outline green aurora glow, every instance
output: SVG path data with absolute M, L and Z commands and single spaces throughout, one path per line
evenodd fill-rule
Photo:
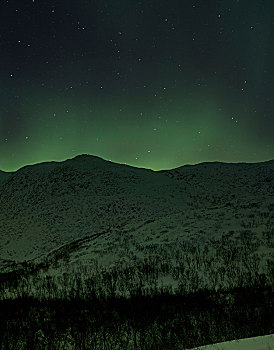
M 12 4 L 1 4 L 0 18 L 6 27 L 1 38 L 2 46 L 0 75 L 2 83 L 0 118 L 0 169 L 4 171 L 14 171 L 25 165 L 49 161 L 61 161 L 83 153 L 94 155 L 119 163 L 156 170 L 173 168 L 186 164 L 193 164 L 206 161 L 242 162 L 257 162 L 273 158 L 274 152 L 273 64 L 273 24 L 270 19 L 274 9 L 272 0 L 258 4 L 254 1 L 248 2 L 247 10 L 243 2 L 229 1 L 207 1 L 194 7 L 175 0 L 172 9 L 168 4 L 133 2 L 94 1 L 93 5 L 81 0 L 75 8 L 75 1 L 70 0 L 59 4 L 50 1 L 46 4 L 16 1 Z

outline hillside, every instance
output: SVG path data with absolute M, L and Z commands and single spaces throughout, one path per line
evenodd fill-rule
M 22 261 L 40 257 L 67 244 L 73 245 L 74 240 L 79 242 L 74 255 L 94 257 L 111 252 L 111 259 L 115 259 L 125 251 L 131 251 L 142 256 L 156 249 L 174 251 L 180 243 L 204 243 L 229 238 L 237 242 L 243 234 L 257 244 L 257 249 L 266 251 L 270 248 L 265 243 L 273 230 L 274 161 L 250 164 L 246 163 L 233 164 L 217 162 L 183 166 L 172 170 L 162 171 L 153 171 L 110 162 L 94 156 L 83 155 L 61 162 L 49 162 L 24 167 L 13 173 L 0 173 L 0 259 Z M 84 255 L 78 253 L 80 248 L 86 250 Z
M 0 185 L 8 179 L 12 173 L 10 172 L 5 172 L 0 170 Z
M 112 349 L 188 349 L 207 344 L 234 345 L 238 342 L 222 343 L 236 339 L 273 334 L 274 238 L 274 161 L 251 164 L 204 163 L 184 166 L 166 171 L 153 171 L 110 162 L 94 156 L 83 155 L 61 162 L 49 162 L 24 167 L 13 173 L 0 173 L 0 348 L 16 348 L 32 349 L 36 347 L 58 349 L 102 349 L 108 347 Z

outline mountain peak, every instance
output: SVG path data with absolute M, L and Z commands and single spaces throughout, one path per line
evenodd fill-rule
M 88 157 L 95 157 L 97 156 L 93 156 L 88 154 L 80 154 L 76 156 L 71 159 L 76 159 L 74 160 L 79 159 L 84 159 Z
M 66 161 L 76 161 L 93 160 L 98 160 L 106 162 L 107 162 L 109 161 L 101 157 L 95 155 L 87 154 L 79 154 L 72 158 L 67 159 Z

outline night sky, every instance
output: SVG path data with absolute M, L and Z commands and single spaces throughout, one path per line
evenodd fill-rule
M 110 161 L 156 170 L 173 168 L 186 164 L 193 164 L 206 161 L 245 162 L 265 161 L 274 158 L 274 0 L 268 0 L 173 0 L 149 0 L 144 1 L 124 0 L 13 0 L 0 2 L 0 170 L 13 171 L 25 165 L 48 161 L 61 161 L 83 153 L 99 156 Z

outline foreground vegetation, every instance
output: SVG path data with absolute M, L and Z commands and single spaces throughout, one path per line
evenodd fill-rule
M 84 264 L 77 261 L 70 261 L 70 252 L 62 250 L 38 263 L 25 262 L 19 269 L 0 274 L 0 349 L 99 349 L 110 350 L 181 349 L 233 339 L 263 335 L 274 332 L 273 310 L 274 262 L 270 257 L 264 258 L 257 253 L 251 239 L 244 238 L 247 242 L 239 248 L 230 241 L 211 242 L 210 248 L 187 245 L 182 246 L 176 251 L 162 251 L 152 245 L 146 257 L 138 258 L 129 251 L 124 253 L 117 265 L 99 266 L 96 260 Z
M 181 349 L 233 339 L 268 334 L 273 332 L 273 292 L 268 288 L 240 288 L 226 293 L 203 291 L 186 296 L 163 294 L 156 295 L 152 297 L 112 298 L 105 300 L 91 299 L 87 302 L 79 299 L 63 300 L 39 301 L 29 298 L 5 301 L 0 302 L 0 349 L 130 349 Z

